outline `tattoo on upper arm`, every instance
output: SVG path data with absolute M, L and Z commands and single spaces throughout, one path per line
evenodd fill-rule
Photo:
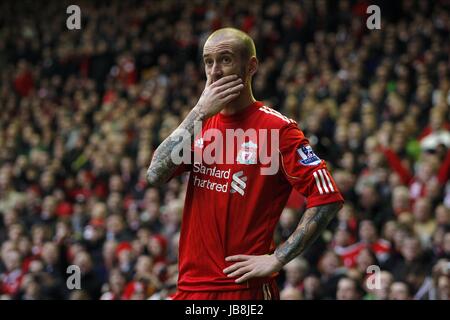
M 194 130 L 196 121 L 202 121 L 202 115 L 198 113 L 194 108 L 186 118 L 174 132 L 169 137 L 164 140 L 156 150 L 150 165 L 147 171 L 147 180 L 152 184 L 159 184 L 167 180 L 173 173 L 179 165 L 174 163 L 171 157 L 171 153 L 174 151 L 181 151 L 183 139 L 181 131 L 190 133 L 191 138 L 190 143 L 194 136 Z
M 162 182 L 162 180 L 166 180 L 164 178 L 168 177 L 173 173 L 177 166 L 171 160 L 170 155 L 173 149 L 174 149 L 181 143 L 182 139 L 176 139 L 172 137 L 168 137 L 158 148 L 155 152 L 153 157 L 152 162 L 147 172 L 147 180 L 154 183 L 158 182 Z
M 284 264 L 285 264 L 306 250 L 318 237 L 321 234 L 340 208 L 341 208 L 342 204 L 337 202 L 315 207 L 313 207 L 306 210 L 299 223 L 297 228 L 286 241 L 275 250 L 275 256 Z

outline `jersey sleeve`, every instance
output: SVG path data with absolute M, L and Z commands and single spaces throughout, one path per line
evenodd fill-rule
M 281 165 L 283 173 L 291 185 L 295 189 L 307 199 L 307 208 L 326 204 L 334 202 L 343 202 L 344 200 L 335 182 L 327 168 L 326 162 L 318 157 L 314 152 L 308 141 L 301 130 L 295 124 L 291 124 L 282 129 L 280 133 L 280 143 Z

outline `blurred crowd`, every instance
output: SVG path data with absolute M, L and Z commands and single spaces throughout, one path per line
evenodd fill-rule
M 242 29 L 255 40 L 260 67 L 253 81 L 255 97 L 297 121 L 320 158 L 325 159 L 346 200 L 345 206 L 317 242 L 302 256 L 288 263 L 277 277 L 283 299 L 450 299 L 450 38 L 450 1 L 387 1 L 381 5 L 382 30 L 366 29 L 368 1 L 285 0 L 276 2 L 257 0 L 250 3 L 235 1 L 78 1 L 82 16 L 81 30 L 68 30 L 66 25 L 68 1 L 51 1 L 43 7 L 39 1 L 0 2 L 0 299 L 166 299 L 176 290 L 178 241 L 187 177 L 176 178 L 159 190 L 146 184 L 146 172 L 154 149 L 181 121 L 198 100 L 205 83 L 201 54 L 203 42 L 213 30 L 227 25 Z M 303 196 L 293 193 L 281 216 L 275 235 L 276 244 L 285 240 L 294 230 L 305 207 Z M 69 289 L 67 267 L 76 264 L 81 272 L 81 289 Z

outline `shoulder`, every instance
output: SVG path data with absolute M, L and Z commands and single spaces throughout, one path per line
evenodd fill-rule
M 278 111 L 272 108 L 265 105 L 261 105 L 258 109 L 257 112 L 259 120 L 268 127 L 281 129 L 293 125 L 297 127 L 297 122 L 294 120 L 289 118 Z
M 278 111 L 265 105 L 262 105 L 257 112 L 258 117 L 257 118 L 259 128 L 276 129 L 279 133 L 280 141 L 280 145 L 281 149 L 302 143 L 308 143 L 305 137 L 303 131 L 299 127 L 296 121 L 284 115 Z

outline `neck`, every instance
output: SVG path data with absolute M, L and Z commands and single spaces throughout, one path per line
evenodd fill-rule
M 247 87 L 243 89 L 242 93 L 234 100 L 227 105 L 221 112 L 224 115 L 232 115 L 238 113 L 242 111 L 247 107 L 255 102 L 256 100 L 253 96 L 251 89 Z

